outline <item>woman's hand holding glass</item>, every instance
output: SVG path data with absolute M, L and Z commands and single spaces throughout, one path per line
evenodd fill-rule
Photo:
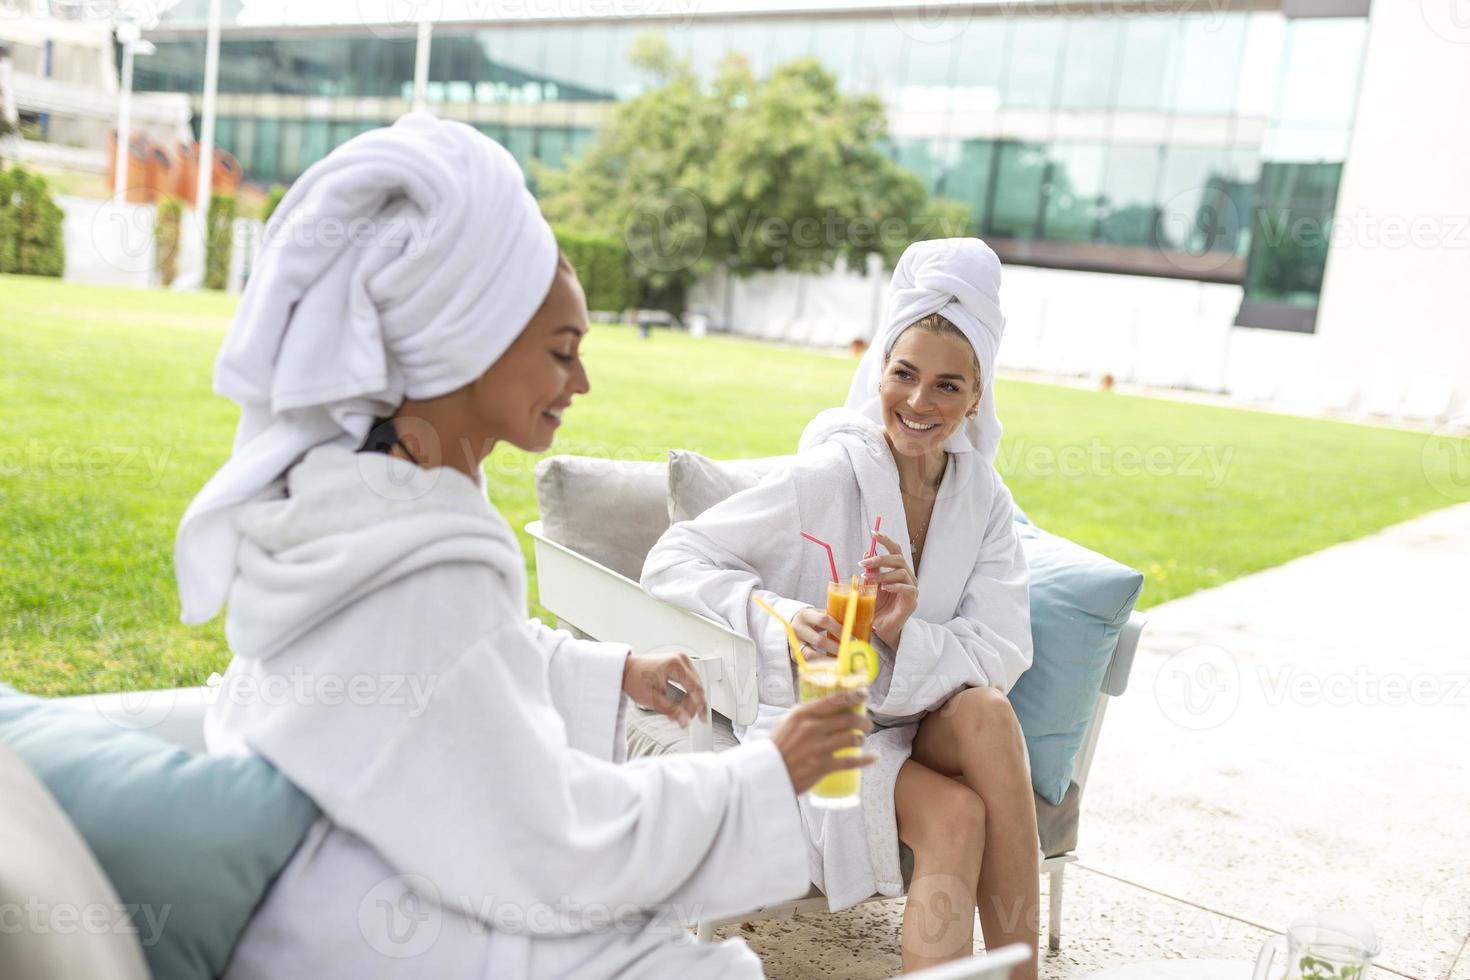
M 865 691 L 849 690 L 835 693 L 820 700 L 794 706 L 778 723 L 771 736 L 785 762 L 795 792 L 799 795 L 811 789 L 823 777 L 835 772 L 861 768 L 876 761 L 876 756 L 857 754 L 836 757 L 837 750 L 862 748 L 864 735 L 872 730 L 872 724 L 866 714 L 853 714 L 853 707 L 866 701 Z
M 879 586 L 872 626 L 873 634 L 892 650 L 897 650 L 904 625 L 917 608 L 918 596 L 917 578 L 903 556 L 901 546 L 887 535 L 879 534 L 876 540 L 888 553 L 863 559 L 861 564 L 864 569 L 873 572 Z
M 808 605 L 793 616 L 791 624 L 800 644 L 801 653 L 808 658 L 837 655 L 839 643 L 833 637 L 841 633 L 842 626 L 823 610 Z M 791 659 L 795 659 L 788 649 Z

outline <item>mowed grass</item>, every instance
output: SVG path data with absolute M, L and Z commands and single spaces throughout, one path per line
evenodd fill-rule
M 5 551 L 0 576 L 0 678 L 26 690 L 54 694 L 198 684 L 229 660 L 220 621 L 196 628 L 178 624 L 171 555 L 176 523 L 190 499 L 229 452 L 236 416 L 234 406 L 210 392 L 211 367 L 235 302 L 228 297 L 81 287 L 45 280 L 0 276 L 0 516 Z M 1270 566 L 1453 502 L 1434 487 L 1450 485 L 1451 454 L 1427 452 L 1424 435 L 1003 379 L 997 394 L 1008 433 L 999 462 L 1018 501 L 1036 523 L 1146 572 L 1145 607 Z M 697 340 L 661 331 L 646 343 L 628 328 L 598 326 L 585 345 L 594 390 L 570 411 L 555 452 L 657 460 L 672 446 L 728 458 L 790 452 L 807 420 L 845 395 L 852 359 L 719 337 Z M 487 463 L 492 498 L 517 529 L 536 516 L 531 456 L 500 446 Z

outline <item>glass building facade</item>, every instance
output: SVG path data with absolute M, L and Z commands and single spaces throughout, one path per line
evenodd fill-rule
M 848 92 L 877 94 L 888 107 L 892 157 L 923 180 L 933 195 L 964 203 L 974 227 L 1006 260 L 1037 265 L 1241 283 L 1245 289 L 1242 323 L 1311 330 L 1339 179 L 1347 152 L 1367 28 L 1365 16 L 1290 18 L 1280 11 L 1117 13 L 1093 4 L 1086 16 L 1030 12 L 1024 7 L 934 25 L 890 11 L 838 11 L 815 17 L 764 15 L 712 17 L 667 23 L 596 22 L 435 25 L 425 95 L 439 114 L 471 123 L 506 145 L 519 160 L 558 167 L 592 141 L 612 105 L 642 92 L 652 81 L 629 64 L 629 48 L 640 34 L 656 30 L 706 78 L 729 53 L 741 55 L 758 75 L 796 57 L 818 57 Z M 268 29 L 230 28 L 222 44 L 217 144 L 239 157 L 249 180 L 286 183 L 345 139 L 406 112 L 413 94 L 415 43 L 412 34 L 345 26 L 274 37 Z M 139 90 L 201 92 L 204 39 L 196 28 L 167 28 L 150 34 L 159 51 L 135 69 Z

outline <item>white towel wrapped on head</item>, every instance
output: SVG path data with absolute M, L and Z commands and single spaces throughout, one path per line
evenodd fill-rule
M 306 171 L 282 200 L 266 231 L 266 241 L 215 367 L 215 390 L 242 406 L 233 454 L 192 502 L 179 527 L 175 559 L 184 622 L 204 622 L 219 612 L 232 581 L 238 541 L 232 509 L 269 489 L 307 450 L 326 443 L 361 445 L 374 419 L 390 415 L 406 398 L 427 399 L 450 393 L 481 375 L 512 343 L 547 296 L 557 265 L 557 244 L 510 152 L 471 127 L 414 112 L 389 127 L 361 134 Z
M 882 412 L 877 408 L 878 384 L 882 377 L 884 360 L 903 331 L 926 316 L 937 313 L 954 323 L 972 344 L 980 364 L 982 395 L 976 416 L 951 436 L 945 448 L 954 453 L 974 448 L 986 462 L 994 462 L 1002 430 L 996 411 L 993 388 L 997 354 L 1006 321 L 999 307 L 1000 261 L 991 248 L 978 238 L 955 238 L 917 242 L 906 248 L 892 276 L 884 320 L 855 373 L 845 405 L 882 423 Z

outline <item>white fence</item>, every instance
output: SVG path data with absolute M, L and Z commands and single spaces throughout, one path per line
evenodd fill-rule
M 59 195 L 55 200 L 64 212 L 63 235 L 66 248 L 65 280 L 76 283 L 145 287 L 161 285 L 155 233 L 157 217 L 157 206 Z M 186 206 L 182 213 L 175 289 L 196 289 L 202 285 L 204 270 L 202 244 L 196 212 Z M 229 291 L 239 293 L 259 248 L 261 223 L 253 219 L 237 218 L 234 224 L 232 253 L 228 284 Z
M 1456 413 L 1470 419 L 1470 402 L 1455 402 L 1455 383 L 1431 363 L 1404 385 L 1373 384 L 1371 365 L 1357 365 L 1353 374 L 1331 373 L 1324 361 L 1322 336 L 1233 326 L 1243 293 L 1239 286 L 1157 278 L 1010 266 L 1003 273 L 1001 297 L 1008 325 L 999 360 L 1002 368 L 1092 380 L 1108 374 L 1121 383 L 1226 394 L 1234 400 L 1294 412 L 1433 425 Z M 869 340 L 878 325 L 887 291 L 887 273 L 872 266 L 867 275 L 842 269 L 823 276 L 777 272 L 737 280 L 718 274 L 701 281 L 690 294 L 690 311 L 706 315 L 714 328 L 763 339 L 825 347 L 845 347 L 856 339 Z

